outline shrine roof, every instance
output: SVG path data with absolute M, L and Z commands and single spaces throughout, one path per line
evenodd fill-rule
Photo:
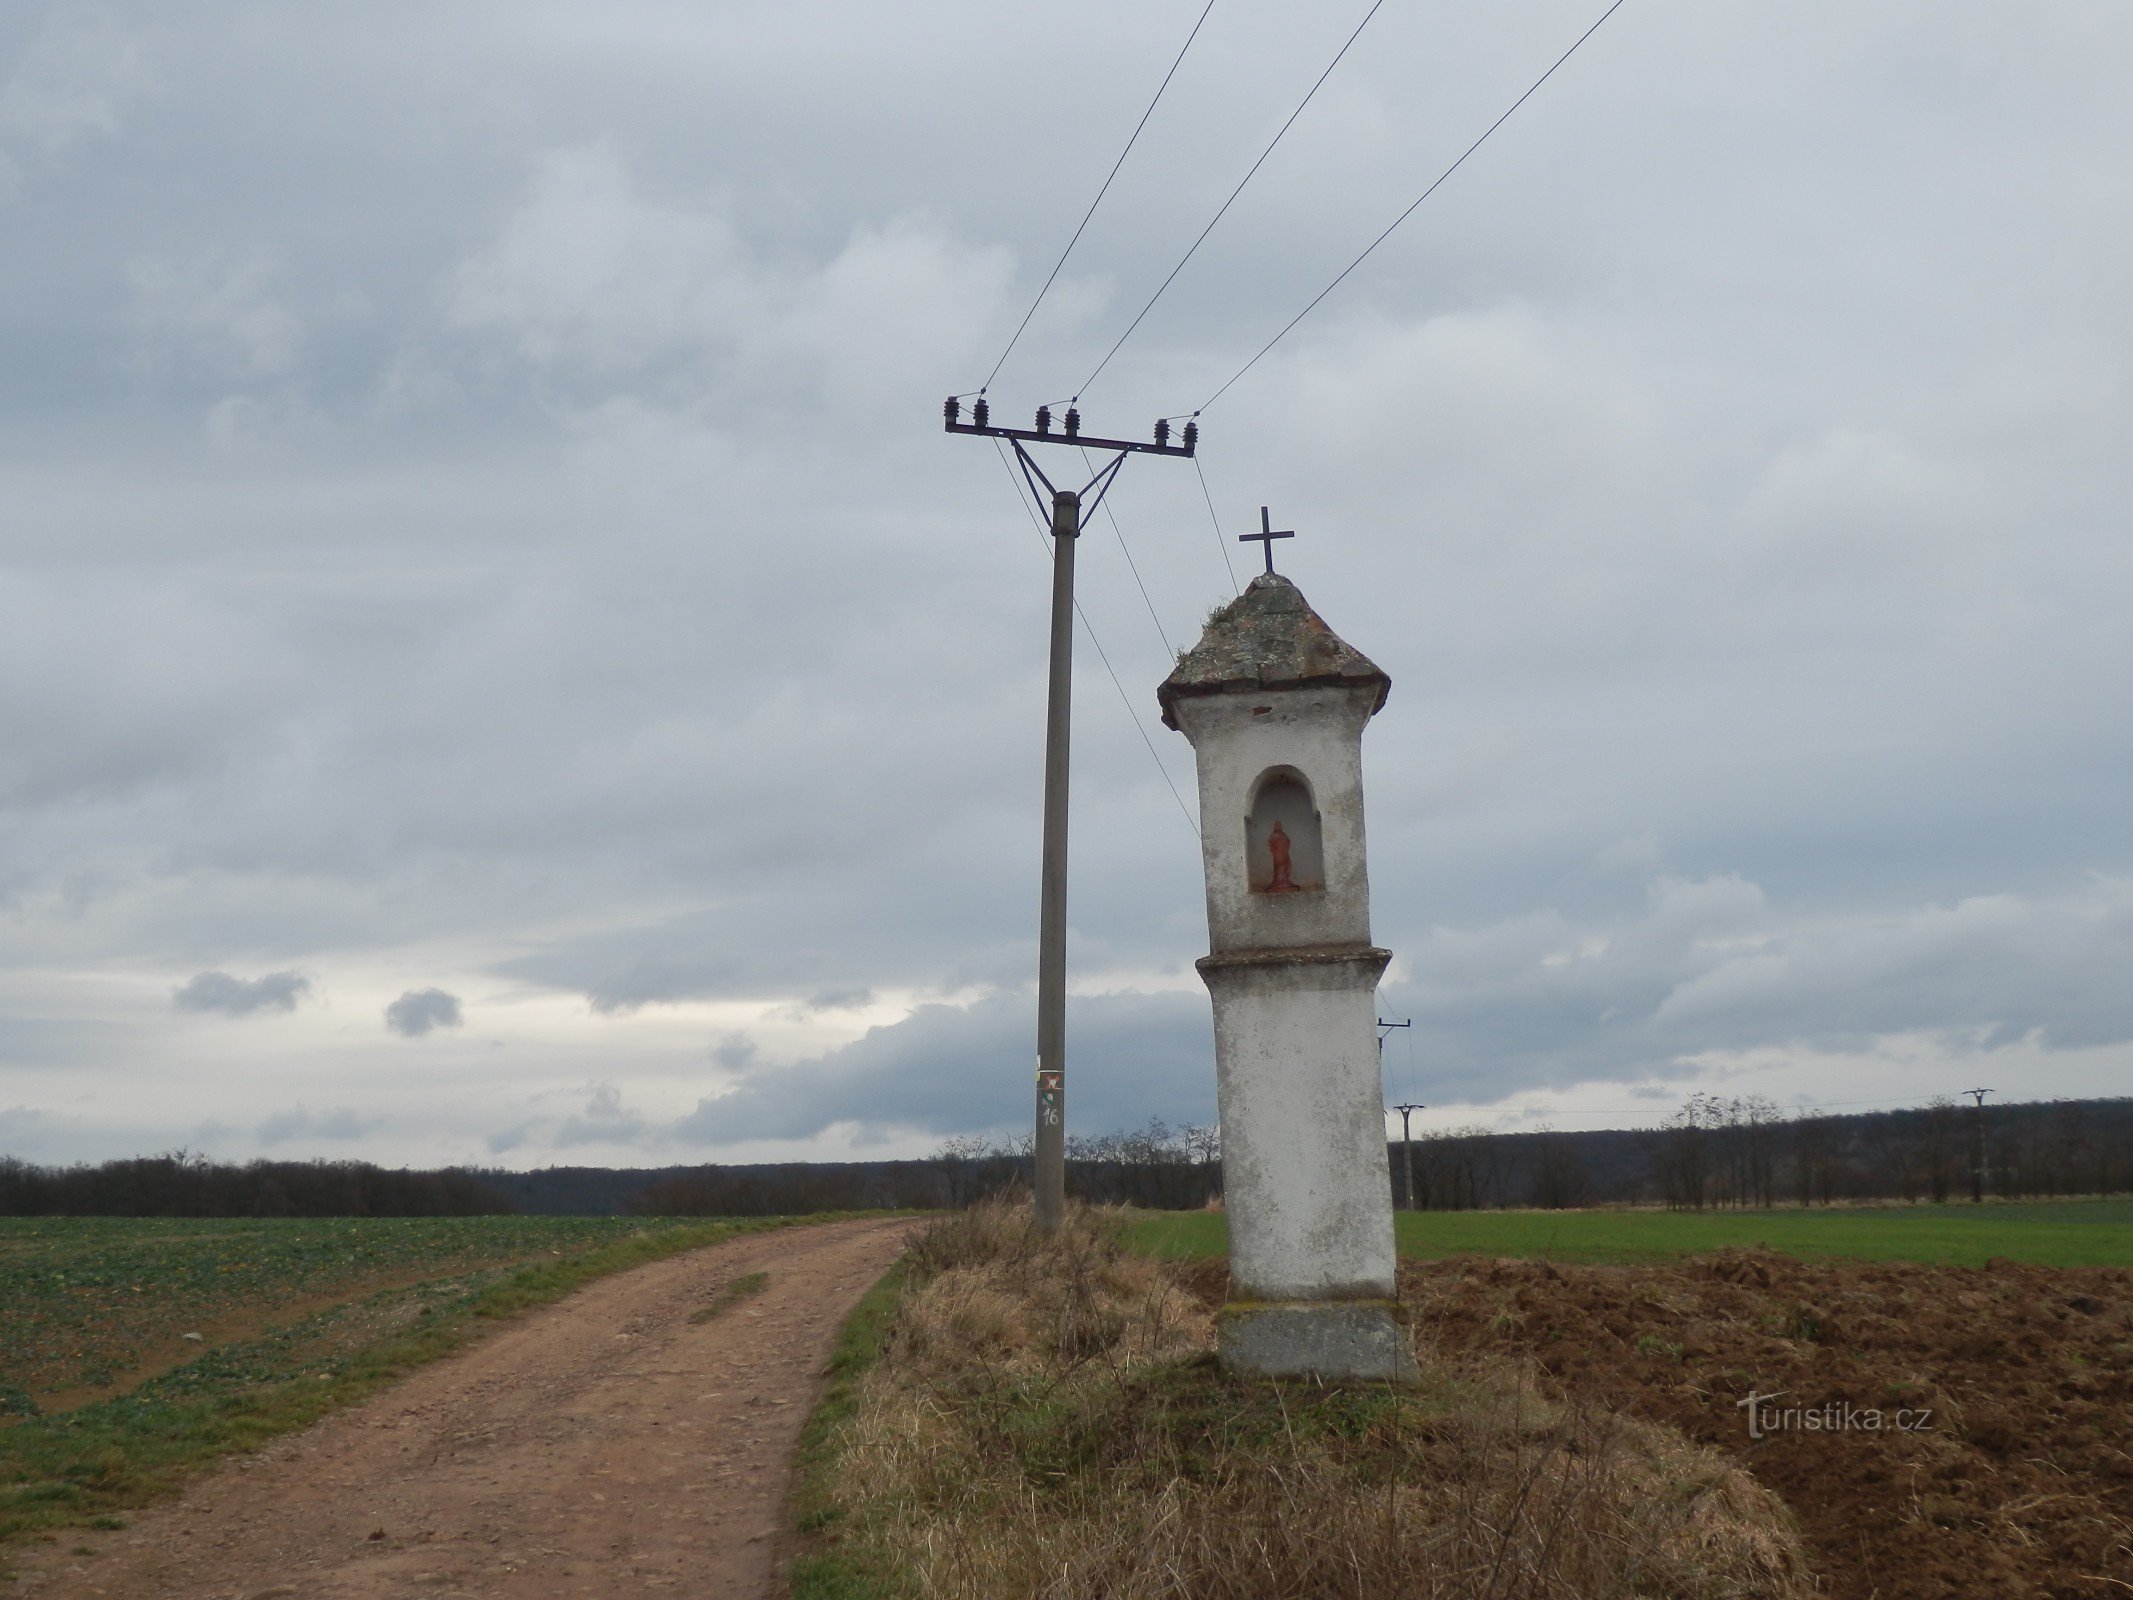
M 1383 706 L 1391 685 L 1387 674 L 1333 632 L 1286 577 L 1271 572 L 1256 576 L 1242 593 L 1210 618 L 1198 643 L 1180 656 L 1174 671 L 1158 690 L 1165 724 L 1175 729 L 1174 704 L 1182 697 L 1301 687 L 1316 684 L 1377 685 L 1372 712 Z

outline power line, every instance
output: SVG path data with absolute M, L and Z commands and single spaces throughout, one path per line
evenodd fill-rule
M 1112 525 L 1123 554 L 1168 658 L 1174 662 L 1177 654 L 1169 640 L 1132 556 L 1108 495 L 1103 502 L 1103 508 Z M 1093 473 L 1094 467 L 1084 449 L 1080 454 Z
M 1381 245 L 1447 179 L 1551 77 L 1626 1 L 1614 0 L 1604 13 L 1497 119 L 1437 179 L 1263 347 L 1192 414 L 1196 415 L 1212 405 L 1226 390 L 1246 374 Z
M 1080 388 L 1085 393 L 1160 298 L 1273 151 L 1385 1 L 1375 0 L 1370 9 L 1279 130 L 1194 241 Z
M 1200 837 L 1199 828 L 1143 726 L 1123 685 L 1077 597 L 1074 603 L 1075 613 L 1112 682 L 1135 728 L 1196 839 Z M 1008 460 L 1004 449 L 994 442 L 1003 466 L 1015 488 L 1017 503 L 1032 517 L 1036 534 L 1042 547 L 1048 535 L 1042 518 L 1025 497 L 1027 487 Z
M 1041 304 L 1137 140 L 1213 7 L 1216 0 L 1208 0 L 1198 19 L 1095 197 L 988 377 L 983 388 L 989 388 Z
M 1201 470 L 1199 458 L 1195 455 L 1194 462 L 1217 543 L 1217 547 L 1228 575 L 1233 593 L 1242 593 L 1228 553 L 1227 546 L 1205 477 L 1204 470 Z

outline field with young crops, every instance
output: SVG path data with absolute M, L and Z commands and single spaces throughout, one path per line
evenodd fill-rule
M 454 1218 L 222 1219 L 0 1218 L 0 1543 L 46 1528 L 110 1524 L 115 1514 L 159 1496 L 218 1459 L 309 1423 L 478 1336 L 483 1326 L 567 1294 L 596 1277 L 747 1231 L 790 1225 L 787 1218 L 733 1220 L 487 1216 Z
M 639 1219 L 486 1216 L 450 1218 L 198 1219 L 0 1218 L 0 1414 L 34 1414 L 114 1393 L 217 1345 L 240 1340 L 279 1320 L 388 1287 L 502 1266 L 581 1248 L 666 1224 Z
M 1689 1212 L 1611 1210 L 1402 1212 L 1395 1221 L 1401 1256 L 1427 1260 L 1466 1254 L 1589 1263 L 1649 1262 L 1731 1248 L 1767 1248 L 1805 1259 L 1840 1258 L 1978 1267 L 1995 1258 L 2047 1267 L 2133 1267 L 2133 1198 L 2068 1201 Z M 1189 1259 L 1222 1255 L 1227 1250 L 1226 1218 L 1219 1212 L 1147 1213 L 1134 1224 L 1130 1236 L 1136 1248 L 1159 1257 Z

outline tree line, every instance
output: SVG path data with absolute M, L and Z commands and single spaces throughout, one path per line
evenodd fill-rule
M 1786 1113 L 1767 1097 L 1693 1095 L 1656 1130 L 1503 1132 L 1469 1125 L 1387 1143 L 1388 1177 L 1396 1206 L 1442 1210 L 1636 1203 L 1690 1209 L 1875 1201 L 1945 1201 L 2133 1192 L 2133 1097 L 1975 1106 L 1943 1098 L 1913 1109 L 1842 1114 Z M 1031 1183 L 1031 1139 L 950 1138 L 925 1160 L 684 1166 L 659 1169 L 553 1168 L 522 1172 L 484 1169 L 393 1170 L 358 1161 L 224 1163 L 187 1151 L 54 1168 L 0 1155 L 0 1215 L 253 1216 L 398 1216 L 508 1213 L 761 1216 L 842 1210 L 955 1208 Z M 1152 1121 L 1139 1129 L 1068 1138 L 1066 1184 L 1074 1198 L 1158 1209 L 1198 1209 L 1222 1196 L 1221 1144 L 1217 1128 Z
M 0 1155 L 0 1216 L 266 1217 L 482 1215 L 514 1211 L 509 1199 L 462 1170 L 391 1170 L 354 1160 L 220 1162 L 181 1148 L 158 1155 L 52 1168 Z
M 1140 1128 L 1092 1136 L 1070 1134 L 1065 1142 L 1065 1188 L 1069 1197 L 1097 1204 L 1121 1204 L 1156 1209 L 1198 1209 L 1222 1194 L 1220 1134 L 1216 1126 L 1191 1124 L 1175 1129 L 1156 1118 Z M 1030 1184 L 1034 1165 L 1032 1136 L 1026 1135 L 1007 1142 L 972 1135 L 946 1141 L 931 1159 L 947 1181 L 946 1205 L 958 1207 Z
M 1975 1105 L 1940 1096 L 1923 1107 L 1832 1115 L 1785 1111 L 1767 1097 L 1695 1094 L 1653 1131 L 1506 1133 L 1479 1127 L 1430 1132 L 1413 1140 L 1413 1192 L 1406 1183 L 1407 1153 L 1396 1139 L 1388 1151 L 1395 1203 L 1417 1209 L 1552 1208 L 1594 1204 L 1655 1204 L 1678 1209 L 1898 1201 L 1945 1203 L 1990 1197 L 2004 1200 L 2133 1192 L 2133 1098 Z

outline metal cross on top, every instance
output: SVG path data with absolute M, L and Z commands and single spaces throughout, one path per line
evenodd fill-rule
M 1278 531 L 1271 529 L 1269 508 L 1262 505 L 1262 532 L 1237 536 L 1238 542 L 1261 542 L 1265 558 L 1265 570 L 1269 575 L 1274 572 L 1270 542 L 1277 539 L 1291 538 L 1295 536 L 1294 530 Z

